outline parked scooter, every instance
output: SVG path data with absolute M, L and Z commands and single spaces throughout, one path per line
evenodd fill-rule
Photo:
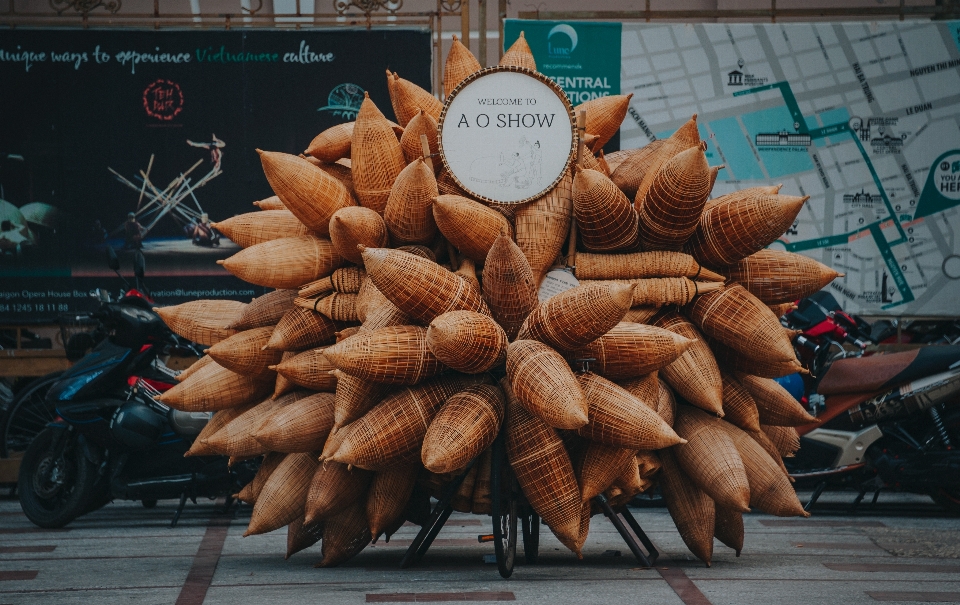
M 173 523 L 177 521 L 187 498 L 229 496 L 251 480 L 257 469 L 250 463 L 240 463 L 230 470 L 225 456 L 183 458 L 192 440 L 209 420 L 210 413 L 190 413 L 173 410 L 154 400 L 154 396 L 176 385 L 175 372 L 167 368 L 157 357 L 173 348 L 191 346 L 171 332 L 155 312 L 141 284 L 144 261 L 139 255 L 134 267 L 138 286 L 130 289 L 115 303 L 105 292 L 98 311 L 92 315 L 101 322 L 108 336 L 50 386 L 45 398 L 58 417 L 33 439 L 22 459 L 18 484 L 21 506 L 26 516 L 38 527 L 58 528 L 114 499 L 140 500 L 149 508 L 160 499 L 181 498 Z M 120 267 L 113 254 L 110 267 Z

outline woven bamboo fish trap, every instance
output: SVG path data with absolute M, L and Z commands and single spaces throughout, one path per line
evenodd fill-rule
M 241 251 L 225 260 L 216 261 L 228 271 L 240 279 L 258 285 L 277 289 L 298 288 L 302 285 L 328 275 L 340 266 L 343 261 L 330 241 L 313 236 L 300 236 L 276 239 L 252 246 Z
M 809 374 L 808 370 L 803 367 L 797 359 L 787 360 L 761 359 L 749 357 L 713 338 L 706 337 L 717 359 L 722 360 L 725 366 L 735 371 L 767 378 L 776 378 L 795 373 Z
M 278 452 L 270 452 L 263 457 L 258 470 L 252 481 L 246 486 L 241 491 L 238 495 L 238 499 L 249 504 L 253 504 L 256 500 L 270 476 L 285 458 L 288 455 Z
M 182 382 L 187 379 L 190 375 L 212 363 L 214 363 L 213 359 L 208 356 L 210 355 L 205 355 L 175 376 L 178 382 Z
M 760 430 L 760 422 L 758 409 L 753 397 L 736 378 L 727 372 L 722 372 L 723 400 L 724 419 L 734 425 L 748 432 Z
M 528 261 L 538 285 L 557 258 L 568 238 L 573 212 L 572 175 L 568 172 L 552 190 L 532 203 L 522 205 L 515 212 L 514 218 L 515 240 L 518 247 L 522 250 Z
M 422 111 L 413 117 L 407 125 L 400 140 L 401 146 L 405 159 L 409 165 L 424 155 L 420 136 L 427 136 L 429 154 L 434 155 L 439 153 L 439 146 L 438 125 L 436 119 Z M 443 163 L 437 160 L 434 164 L 434 174 L 439 173 Z
M 800 197 L 780 195 L 757 194 L 746 196 L 739 196 L 713 206 L 699 217 L 699 223 L 685 250 L 703 264 L 717 268 L 734 263 L 763 249 L 782 235 L 793 223 L 809 196 Z
M 333 163 L 342 158 L 350 158 L 351 143 L 355 122 L 346 122 L 331 127 L 323 131 L 314 138 L 308 146 L 305 153 L 325 163 Z
M 287 561 L 291 556 L 312 546 L 321 540 L 324 527 L 324 523 L 316 523 L 308 525 L 304 525 L 301 517 L 288 524 L 287 541 L 287 547 L 285 557 Z
M 401 171 L 394 184 L 388 199 L 383 215 L 391 240 L 396 244 L 429 244 L 435 239 L 437 227 L 432 210 L 433 201 L 439 194 L 436 181 L 432 172 L 423 159 L 419 157 Z
M 458 489 L 455 493 L 451 501 L 451 505 L 454 511 L 468 513 L 472 510 L 472 495 L 478 470 L 476 467 L 472 467 L 469 471 Z
M 346 322 L 354 322 L 358 321 L 358 317 L 356 308 L 357 294 L 335 292 L 319 299 L 311 300 L 298 298 L 296 302 L 299 306 L 312 309 L 335 321 Z
M 371 284 L 367 289 L 367 299 L 358 294 L 358 316 L 363 322 L 362 329 L 367 332 L 386 327 L 406 325 L 414 323 L 410 316 L 402 311 L 382 294 L 376 287 L 372 285 L 372 281 L 366 280 Z M 361 306 L 364 299 L 367 303 L 366 307 Z M 366 309 L 365 314 L 361 314 L 364 308 Z
M 310 523 L 326 519 L 347 507 L 362 500 L 373 477 L 373 473 L 360 469 L 350 469 L 347 465 L 334 462 L 327 461 L 317 467 L 313 475 L 306 501 L 305 512 L 305 522 Z
M 226 327 L 229 329 L 240 330 L 275 326 L 287 311 L 291 309 L 297 294 L 297 290 L 281 289 L 269 292 L 259 297 L 254 298 L 242 311 L 236 319 Z
M 750 359 L 789 362 L 797 358 L 790 340 L 786 338 L 778 320 L 767 307 L 738 284 L 731 284 L 719 291 L 698 296 L 687 309 L 688 316 L 706 334 L 716 339 Z
M 538 340 L 564 351 L 575 351 L 602 336 L 619 323 L 631 306 L 633 284 L 605 283 L 577 287 L 554 296 L 534 309 L 523 323 L 517 338 Z
M 638 468 L 638 473 L 642 479 L 650 479 L 661 469 L 662 465 L 659 457 L 656 452 L 646 450 L 636 451 L 635 461 Z
M 624 162 L 644 149 L 663 140 L 659 139 L 642 148 L 622 150 L 616 151 L 606 155 L 605 158 L 611 170 L 611 174 L 617 170 Z M 632 195 L 628 194 L 630 197 L 634 197 Z
M 358 267 L 344 267 L 334 271 L 331 275 L 305 285 L 298 291 L 298 296 L 304 298 L 314 298 L 324 296 L 333 292 L 350 293 L 359 293 L 362 285 L 366 278 L 366 274 L 364 270 Z
M 341 208 L 356 205 L 356 201 L 344 185 L 337 179 L 303 159 L 289 154 L 257 150 L 267 179 L 271 187 L 282 201 L 285 208 L 291 212 L 309 229 L 323 236 L 328 235 L 328 225 L 331 215 Z
M 636 451 L 631 449 L 612 447 L 597 443 L 590 443 L 586 449 L 580 467 L 579 480 L 582 501 L 586 502 L 601 493 L 617 479 L 626 464 L 632 464 L 635 473 L 637 469 L 635 459 Z
M 809 517 L 809 513 L 804 511 L 788 478 L 779 466 L 761 446 L 743 431 L 726 422 L 721 424 L 731 437 L 741 457 L 750 487 L 750 506 L 768 514 L 779 516 L 796 516 Z
M 677 333 L 653 326 L 629 322 L 621 322 L 612 329 L 586 346 L 567 355 L 568 360 L 575 364 L 582 359 L 591 360 L 589 364 L 592 369 L 610 380 L 621 380 L 638 377 L 663 368 L 681 356 L 692 345 L 693 341 Z
M 475 290 L 477 294 L 481 294 L 481 288 L 476 270 L 476 265 L 473 260 L 465 256 L 461 261 L 458 269 L 454 273 Z
M 707 281 L 703 282 L 697 282 L 684 277 L 669 277 L 663 278 L 628 279 L 618 280 L 580 280 L 580 285 L 585 285 L 616 282 L 623 283 L 630 283 L 636 286 L 633 292 L 632 307 L 658 307 L 672 305 L 685 305 L 692 301 L 695 296 L 705 293 L 722 289 L 724 283 Z
M 284 237 L 310 235 L 311 231 L 291 212 L 287 210 L 269 210 L 238 215 L 210 225 L 232 241 L 245 248 L 268 241 Z
M 752 198 L 764 195 L 777 195 L 782 187 L 782 183 L 774 186 L 761 186 L 743 189 L 739 190 L 713 198 L 707 201 L 704 208 L 704 212 L 719 204 L 723 204 L 733 200 Z
M 153 309 L 173 332 L 186 339 L 207 346 L 211 346 L 235 334 L 236 330 L 223 328 L 237 319 L 246 307 L 245 303 L 227 300 L 198 300 L 167 307 L 154 307 Z
M 499 386 L 483 384 L 472 386 L 452 396 L 445 402 L 427 430 L 421 451 L 421 459 L 427 469 L 435 473 L 448 473 L 464 467 L 474 458 L 478 456 L 491 445 L 496 437 L 504 417 L 505 403 L 504 396 Z
M 792 302 L 788 303 L 784 303 L 778 304 L 768 305 L 775 316 L 779 318 L 796 309 L 797 309 L 797 305 Z
M 335 428 L 342 427 L 361 417 L 384 398 L 391 389 L 390 385 L 374 382 L 347 374 L 339 370 L 335 370 L 331 373 L 336 377 L 335 404 Z
M 710 566 L 713 552 L 713 546 L 715 515 L 715 506 L 713 500 L 694 483 L 681 469 L 673 450 L 665 450 L 660 453 L 662 468 L 659 479 L 662 494 L 670 514 L 684 542 L 693 554 Z
M 393 393 L 360 418 L 341 430 L 349 430 L 331 460 L 370 470 L 383 470 L 409 454 L 419 455 L 419 450 L 430 423 L 445 400 L 468 386 L 482 382 L 483 378 L 461 375 L 447 375 L 428 380 Z
M 272 398 L 276 399 L 296 389 L 298 385 L 291 381 L 287 378 L 277 373 L 274 385 L 274 390 Z M 295 357 L 298 353 L 294 351 L 284 351 L 282 354 L 280 364 Z
M 438 189 L 441 195 L 456 195 L 470 199 L 474 199 L 467 191 L 458 185 L 454 178 L 445 168 L 441 166 L 437 175 L 437 179 Z
M 642 203 L 637 207 L 640 237 L 644 250 L 680 250 L 697 228 L 697 224 L 710 191 L 710 171 L 704 152 L 705 144 L 700 147 L 694 147 L 681 152 L 664 165 L 653 180 Z
M 437 226 L 446 239 L 458 249 L 460 253 L 476 262 L 484 262 L 496 238 L 501 235 L 513 236 L 513 230 L 508 220 L 500 213 L 480 203 L 461 196 L 449 195 L 441 195 L 433 201 L 433 214 Z
M 443 109 L 443 103 L 423 88 L 393 73 L 392 100 L 397 119 L 401 126 L 406 128 L 411 121 L 421 110 L 438 122 Z
M 674 429 L 688 442 L 673 449 L 677 460 L 684 472 L 706 493 L 718 504 L 742 512 L 749 512 L 750 488 L 740 455 L 732 440 L 720 424 L 721 420 L 689 406 L 679 406 Z
M 589 423 L 578 429 L 578 434 L 592 441 L 612 446 L 634 449 L 660 449 L 684 442 L 656 413 L 621 387 L 598 375 L 588 372 L 577 377 L 579 383 L 589 406 Z
M 254 434 L 254 438 L 269 451 L 292 453 L 311 452 L 321 450 L 334 423 L 334 395 L 330 393 L 316 393 L 278 409 L 264 419 Z
M 637 188 L 634 199 L 635 207 L 639 211 L 654 181 L 663 167 L 682 152 L 701 145 L 697 122 L 697 117 L 695 113 L 690 119 L 668 138 L 664 142 L 650 159 L 648 166 Z
M 651 482 L 644 480 L 640 475 L 638 466 L 635 457 L 631 457 L 627 460 L 621 462 L 619 467 L 620 472 L 609 488 L 614 488 L 619 489 L 621 493 L 615 497 L 617 506 L 622 506 L 629 502 L 635 495 L 645 491 L 652 485 Z M 633 450 L 628 450 L 632 454 Z
M 522 250 L 505 234 L 497 237 L 490 249 L 484 265 L 482 291 L 483 297 L 497 323 L 503 328 L 509 339 L 515 338 L 523 322 L 532 310 L 539 304 L 536 278 Z
M 657 413 L 668 425 L 672 427 L 675 421 L 675 416 L 677 407 L 677 403 L 674 394 L 668 385 L 662 380 L 658 379 L 658 398 Z
M 508 340 L 506 333 L 491 317 L 470 311 L 453 311 L 439 316 L 432 321 L 426 333 L 426 344 L 440 362 L 458 371 L 470 374 L 482 373 L 505 362 Z
M 454 34 L 452 43 L 445 62 L 443 74 L 443 81 L 444 97 L 449 96 L 453 89 L 468 76 L 482 69 L 481 65 L 468 48 Z
M 620 190 L 631 200 L 636 199 L 637 191 L 646 174 L 655 167 L 659 167 L 658 159 L 660 149 L 665 143 L 666 139 L 658 139 L 643 147 L 635 150 L 616 152 L 605 157 L 606 162 L 612 170 L 611 179 Z
M 518 401 L 530 412 L 553 428 L 576 429 L 588 423 L 588 405 L 575 376 L 562 356 L 545 344 L 531 340 L 516 340 L 508 346 L 506 370 Z
M 269 340 L 273 332 L 273 326 L 246 330 L 232 336 L 208 349 L 207 353 L 221 366 L 236 373 L 261 378 L 274 378 L 273 371 L 268 367 L 279 363 L 283 352 L 265 349 L 265 345 Z
M 813 259 L 799 254 L 779 250 L 763 249 L 723 269 L 723 273 L 730 279 L 738 282 L 765 304 L 791 303 L 806 297 L 820 290 L 842 274 Z
M 638 221 L 637 214 L 629 200 L 616 186 L 611 180 L 596 170 L 580 170 L 574 178 L 573 191 L 573 208 L 581 243 L 584 249 L 593 252 L 631 252 L 639 249 Z
M 603 174 L 606 178 L 610 178 L 612 172 L 606 161 L 606 157 L 603 151 L 601 149 L 596 157 L 591 154 L 583 154 L 582 161 L 582 168 L 595 170 Z M 593 157 L 595 161 L 589 162 L 584 160 L 584 158 L 590 159 L 588 158 Z
M 655 371 L 648 374 L 628 379 L 615 381 L 617 384 L 653 411 L 657 411 L 659 399 L 658 372 Z
M 274 412 L 303 398 L 309 394 L 305 391 L 297 391 L 274 400 L 267 398 L 237 417 L 206 440 L 207 445 L 219 454 L 240 458 L 256 456 L 268 452 L 266 448 L 255 439 L 256 432 L 263 422 Z
M 630 100 L 634 94 L 626 95 L 611 95 L 589 100 L 577 106 L 574 111 L 578 114 L 582 111 L 586 111 L 586 133 L 595 135 L 597 139 L 590 145 L 590 150 L 596 153 L 616 134 L 628 111 Z
M 271 380 L 266 381 L 259 377 L 241 375 L 230 371 L 215 363 L 211 363 L 161 395 L 158 400 L 175 409 L 188 412 L 196 412 L 217 411 L 262 399 L 271 393 L 273 385 Z
M 353 199 L 357 200 L 356 192 L 354 187 L 353 176 L 350 166 L 350 158 L 344 158 L 332 164 L 317 163 L 318 168 L 337 180 L 347 189 Z
M 266 210 L 285 210 L 286 208 L 283 203 L 276 194 L 265 199 L 253 202 L 253 205 L 263 211 Z
M 190 448 L 184 455 L 186 457 L 216 455 L 215 450 L 206 444 L 205 440 L 211 437 L 222 428 L 241 414 L 246 412 L 259 403 L 255 401 L 250 403 L 225 409 L 214 413 L 212 417 L 197 436 Z
M 489 311 L 482 299 L 480 293 L 458 277 L 429 260 L 401 251 L 379 248 L 366 248 L 363 252 L 364 263 L 368 274 L 378 290 L 398 308 L 426 325 L 442 313 L 457 310 L 475 311 L 489 315 Z
M 474 514 L 486 515 L 492 513 L 492 487 L 491 482 L 492 450 L 487 448 L 480 456 L 476 465 L 477 469 L 477 475 L 472 496 L 471 512 Z
M 715 513 L 714 534 L 717 539 L 722 543 L 735 551 L 738 558 L 742 550 L 744 541 L 744 526 L 742 514 L 738 511 L 720 506 L 715 504 Z
M 294 307 L 284 315 L 275 328 L 270 340 L 266 345 L 268 349 L 287 351 L 301 351 L 334 342 L 336 332 L 338 328 L 336 323 L 321 314 L 299 307 Z
M 394 326 L 358 334 L 325 349 L 323 354 L 338 370 L 365 379 L 388 384 L 413 385 L 440 372 L 444 367 L 427 345 L 427 329 L 417 326 Z
M 782 473 L 792 482 L 794 481 L 785 465 L 777 447 L 763 431 L 747 432 L 747 435 L 757 443 L 779 467 Z
M 525 38 L 524 32 L 521 31 L 519 37 L 503 55 L 499 62 L 499 66 L 516 66 L 531 70 L 536 72 L 536 62 L 529 46 Z
M 326 520 L 321 548 L 322 560 L 315 566 L 320 568 L 333 567 L 351 558 L 363 550 L 371 541 L 370 532 L 365 513 L 365 508 L 361 502 L 357 502 Z
M 581 557 L 582 542 L 580 538 L 581 506 L 581 496 L 573 466 L 561 439 L 551 427 L 525 409 L 514 395 L 508 377 L 500 381 L 507 400 L 507 452 L 510 465 L 527 500 L 562 543 Z
M 638 307 L 632 307 L 624 316 L 623 321 L 644 324 L 649 323 L 650 321 L 660 310 L 660 306 L 640 306 Z
M 318 464 L 315 456 L 308 453 L 288 454 L 268 478 L 256 500 L 248 527 L 244 536 L 266 533 L 287 525 L 303 515 L 305 499 L 312 475 Z
M 361 244 L 368 247 L 384 247 L 388 240 L 388 233 L 386 224 L 380 214 L 370 208 L 356 206 L 342 209 L 336 212 L 331 218 L 329 228 L 331 241 L 340 256 L 351 262 L 362 266 L 362 259 L 357 246 Z
M 745 389 L 752 395 L 759 413 L 760 424 L 779 426 L 795 427 L 817 422 L 789 392 L 777 382 L 771 379 L 740 373 L 736 376 Z
M 366 501 L 366 513 L 371 535 L 375 539 L 398 520 L 402 521 L 403 512 L 410 500 L 420 468 L 414 464 L 391 468 L 375 473 L 370 483 Z
M 392 187 L 397 177 L 406 165 L 401 146 L 389 122 L 365 92 L 365 98 L 357 115 L 351 149 L 351 168 L 357 197 L 361 205 L 382 214 Z
M 684 317 L 675 311 L 665 311 L 652 320 L 653 325 L 673 332 L 692 341 L 689 347 L 675 360 L 661 369 L 659 376 L 663 379 L 685 399 L 692 404 L 706 411 L 720 416 L 724 415 L 723 400 L 723 389 L 720 371 L 713 353 L 705 339 L 698 329 Z
M 578 253 L 576 257 L 576 275 L 579 280 L 633 279 L 667 277 L 686 277 L 697 280 L 722 282 L 726 279 L 721 275 L 704 268 L 691 256 L 685 253 L 670 251 L 653 251 L 627 254 L 604 254 Z
M 767 436 L 774 445 L 779 453 L 781 457 L 793 457 L 800 447 L 799 436 L 795 428 L 769 425 L 761 425 L 761 429 Z

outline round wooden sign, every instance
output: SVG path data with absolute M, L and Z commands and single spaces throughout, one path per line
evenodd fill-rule
M 547 193 L 560 181 L 575 155 L 577 143 L 576 129 L 572 107 L 563 90 L 554 82 L 540 73 L 518 67 L 506 66 L 485 69 L 471 75 L 458 85 L 447 98 L 439 123 L 440 153 L 445 167 L 460 187 L 479 199 L 500 204 L 517 204 L 533 200 Z

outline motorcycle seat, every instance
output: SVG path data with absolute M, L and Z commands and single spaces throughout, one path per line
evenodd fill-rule
M 946 371 L 953 365 L 960 362 L 960 345 L 937 346 L 933 345 L 903 352 L 865 357 L 841 359 L 832 363 L 817 387 L 817 392 L 823 395 L 833 395 L 847 393 L 860 393 L 887 390 L 923 377 Z

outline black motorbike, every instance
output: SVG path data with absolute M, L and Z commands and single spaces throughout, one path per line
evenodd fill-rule
M 230 496 L 251 480 L 256 471 L 254 465 L 241 463 L 230 469 L 224 456 L 183 458 L 192 440 L 209 420 L 211 414 L 174 411 L 153 398 L 176 384 L 175 374 L 158 359 L 173 348 L 191 347 L 171 332 L 155 312 L 140 284 L 143 274 L 143 259 L 139 255 L 135 264 L 137 288 L 129 289 L 115 302 L 105 295 L 97 312 L 91 315 L 100 322 L 106 337 L 70 369 L 49 386 L 45 399 L 48 406 L 56 416 L 32 441 L 22 457 L 18 484 L 21 506 L 26 516 L 36 525 L 47 528 L 58 528 L 114 499 L 139 500 L 151 508 L 160 499 L 181 498 L 173 521 L 174 525 L 188 498 Z M 112 254 L 110 266 L 119 269 L 119 263 Z

